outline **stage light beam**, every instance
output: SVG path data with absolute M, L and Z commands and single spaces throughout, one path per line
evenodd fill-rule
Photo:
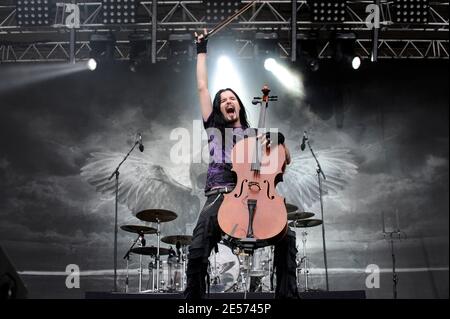
M 231 59 L 227 56 L 221 56 L 218 58 L 212 85 L 212 92 L 216 92 L 221 89 L 228 88 L 232 88 L 239 94 L 245 91 L 242 85 L 241 77 Z
M 304 92 L 303 83 L 300 75 L 293 72 L 286 67 L 280 64 L 273 58 L 269 58 L 265 60 L 264 65 L 265 69 L 272 73 L 282 85 L 288 89 L 292 93 L 299 96 L 303 96 Z

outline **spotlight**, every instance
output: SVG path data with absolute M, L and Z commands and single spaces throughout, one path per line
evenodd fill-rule
M 320 66 L 319 62 L 317 58 L 311 58 L 311 60 L 309 62 L 309 68 L 312 70 L 310 71 L 316 72 L 318 71 Z
M 97 63 L 95 59 L 91 58 L 90 58 L 87 63 L 87 66 L 89 70 L 94 71 L 96 69 L 97 65 Z
M 265 60 L 264 65 L 265 69 L 269 71 L 271 71 L 275 69 L 277 65 L 277 64 L 276 60 L 272 58 L 269 58 Z
M 52 20 L 54 15 L 54 11 L 52 11 L 52 7 L 51 1 L 47 0 L 16 0 L 16 21 L 19 26 L 46 26 L 51 25 Z
M 316 34 L 297 34 L 297 45 L 298 49 L 299 61 L 304 62 L 307 68 L 314 72 L 318 71 L 320 65 L 318 57 L 317 36 Z
M 135 33 L 129 35 L 130 49 L 130 56 L 129 54 L 130 63 L 129 67 L 132 72 L 136 72 L 138 67 L 142 64 L 149 60 L 151 55 L 151 36 L 148 34 L 141 34 Z
M 136 13 L 137 9 L 136 4 L 136 0 L 102 0 L 102 7 L 103 15 L 102 20 L 104 24 L 128 24 L 136 22 Z
M 342 0 L 327 1 L 309 0 L 307 2 L 310 9 L 312 17 L 312 21 L 316 23 L 337 23 L 344 22 L 346 17 L 346 1 Z
M 429 7 L 429 0 L 394 0 L 393 11 L 393 21 L 397 23 L 428 23 Z
M 352 62 L 352 66 L 354 70 L 360 69 L 359 68 L 361 65 L 361 58 L 359 56 L 355 56 L 354 58 L 353 56 Z
M 91 49 L 90 54 L 90 58 L 94 58 L 98 65 L 105 62 L 112 62 L 114 58 L 115 40 L 114 34 L 111 33 L 107 34 L 92 34 L 90 37 L 90 47 Z
M 353 69 L 357 70 L 360 66 L 362 62 L 360 56 L 356 55 L 355 51 L 356 35 L 353 33 L 341 33 L 337 34 L 335 39 L 333 39 L 334 43 L 334 57 L 335 61 L 341 63 L 343 62 L 348 65 L 352 65 Z
M 192 61 L 194 57 L 194 48 L 192 35 L 188 33 L 182 34 L 174 33 L 169 35 L 169 47 L 168 45 L 169 61 L 173 67 L 176 72 L 181 72 L 180 66 L 184 64 L 188 61 Z
M 236 12 L 240 9 L 241 1 L 233 1 L 211 0 L 204 0 L 204 5 L 206 5 L 206 22 L 211 23 L 217 23 L 224 20 Z

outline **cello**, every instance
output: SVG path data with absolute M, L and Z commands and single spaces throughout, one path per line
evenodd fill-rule
M 255 242 L 260 247 L 270 245 L 282 238 L 287 233 L 287 213 L 284 198 L 277 194 L 275 187 L 279 176 L 284 172 L 286 156 L 284 145 L 272 145 L 268 148 L 262 144 L 258 129 L 256 129 L 256 136 L 249 136 L 236 143 L 231 152 L 232 169 L 237 175 L 236 185 L 232 192 L 224 195 L 224 199 L 218 211 L 218 222 L 222 231 L 234 241 L 248 241 Z M 264 85 L 258 128 L 265 127 L 266 110 L 270 100 L 275 100 L 275 97 L 269 97 L 270 89 Z

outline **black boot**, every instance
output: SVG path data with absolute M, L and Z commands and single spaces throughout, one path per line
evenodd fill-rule
M 188 266 L 186 274 L 187 280 L 186 288 L 183 294 L 185 299 L 192 300 L 199 300 L 205 298 L 206 290 L 206 273 L 207 265 L 204 264 L 201 259 L 189 259 L 188 262 Z
M 289 229 L 286 235 L 275 247 L 274 265 L 276 276 L 276 280 L 275 299 L 299 299 L 299 294 L 297 285 L 296 270 L 297 265 L 296 260 L 297 251 L 295 243 L 296 238 L 294 232 Z

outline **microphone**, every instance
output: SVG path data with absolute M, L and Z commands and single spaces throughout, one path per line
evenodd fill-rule
M 252 99 L 252 104 L 255 105 L 259 104 L 259 102 L 260 104 L 262 99 L 259 97 L 254 97 L 253 101 Z
M 304 151 L 306 146 L 305 144 L 308 139 L 307 135 L 307 131 L 304 131 L 304 132 L 301 145 L 300 147 L 302 151 Z
M 139 149 L 142 153 L 144 151 L 144 147 L 142 143 L 142 137 L 141 133 L 137 133 L 139 134 Z

